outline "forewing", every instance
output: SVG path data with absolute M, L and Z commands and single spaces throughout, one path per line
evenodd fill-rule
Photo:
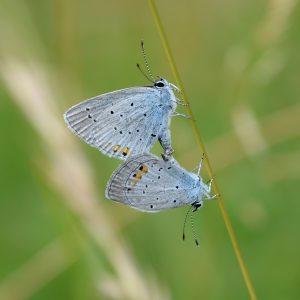
M 156 107 L 159 100 L 159 94 L 153 87 L 136 87 L 121 90 L 91 98 L 70 108 L 64 115 L 65 122 L 71 130 L 88 144 L 98 149 L 106 155 L 124 159 L 131 155 L 149 151 L 157 138 L 161 129 L 162 119 L 167 117 L 163 115 L 161 110 Z
M 134 156 L 130 158 L 117 169 L 111 177 L 106 189 L 106 197 L 139 210 L 149 212 L 156 212 L 165 209 L 178 207 L 195 202 L 197 199 L 197 187 L 194 175 L 181 168 L 175 160 L 166 161 L 162 160 L 151 154 L 147 153 Z

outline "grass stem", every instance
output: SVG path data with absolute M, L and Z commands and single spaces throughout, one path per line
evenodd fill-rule
M 188 113 L 191 118 L 192 125 L 198 145 L 203 152 L 205 156 L 205 160 L 207 168 L 208 174 L 210 178 L 214 178 L 213 171 L 203 142 L 195 120 L 193 112 L 190 105 L 181 79 L 170 47 L 167 38 L 154 0 L 148 0 L 148 3 L 151 9 L 162 43 L 169 63 L 173 74 L 175 78 L 176 84 L 181 90 L 183 99 L 188 105 L 187 107 Z M 219 190 L 216 180 L 213 180 L 213 186 L 214 190 L 219 196 L 217 201 L 232 245 L 241 271 L 249 294 L 251 300 L 256 300 L 256 294 L 247 268 L 241 253 L 240 249 L 230 218 L 224 205 L 224 202 Z

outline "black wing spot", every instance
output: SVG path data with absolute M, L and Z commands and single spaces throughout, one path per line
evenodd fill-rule
M 123 114 L 120 114 L 120 117 L 123 117 Z
M 180 186 L 176 186 L 176 189 L 180 188 L 178 187 Z
M 97 121 L 95 118 L 94 120 L 95 124 Z
M 169 169 L 171 169 L 171 167 L 166 168 Z
M 156 137 L 156 135 L 155 134 L 151 134 L 152 137 Z
M 117 127 L 114 127 L 114 130 L 117 130 Z
M 127 191 L 131 191 L 131 188 L 127 188 Z
M 145 112 L 144 114 L 145 118 L 147 115 Z
M 130 131 L 127 133 L 131 134 L 133 132 Z
M 158 196 L 156 199 L 157 200 L 159 200 Z
M 153 208 L 153 205 L 150 205 L 150 208 Z
M 118 133 L 122 134 L 124 132 L 121 131 Z
M 137 129 L 137 132 L 139 132 L 139 129 Z
M 87 107 L 86 110 L 87 111 L 89 111 L 91 109 Z
M 145 187 L 148 188 L 148 185 L 146 183 Z
M 164 170 L 162 169 L 164 168 L 159 168 L 159 170 L 158 171 Z
M 140 141 L 142 141 L 142 138 L 140 138 Z
M 145 194 L 145 191 L 143 189 L 143 194 Z
M 92 118 L 92 117 L 89 113 L 88 118 Z
M 131 106 L 133 106 L 133 103 L 131 103 Z
M 162 176 L 158 176 L 158 179 L 162 178 L 160 177 Z
M 109 112 L 112 114 L 114 114 L 114 111 Z
M 176 203 L 176 200 L 173 200 L 173 203 Z

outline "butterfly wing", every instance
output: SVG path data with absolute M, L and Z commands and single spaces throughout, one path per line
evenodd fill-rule
M 149 151 L 152 146 L 157 139 L 160 133 L 162 125 L 168 117 L 164 111 L 158 108 L 158 104 L 160 100 L 160 93 L 154 87 L 134 87 L 113 92 L 91 98 L 72 107 L 64 114 L 64 119 L 71 131 L 77 135 L 87 143 L 110 157 L 116 157 L 124 159 L 131 155 Z
M 178 207 L 196 202 L 199 194 L 199 180 L 197 176 L 181 168 L 175 160 L 164 161 L 151 154 L 147 153 L 138 155 L 131 157 L 116 170 L 112 175 L 106 187 L 106 198 L 122 203 L 139 210 L 149 212 L 157 212 L 164 209 Z

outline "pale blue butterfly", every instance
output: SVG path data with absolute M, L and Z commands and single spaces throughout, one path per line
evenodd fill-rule
M 181 207 L 187 205 L 192 205 L 194 212 L 203 205 L 203 200 L 208 199 L 215 199 L 218 195 L 210 196 L 212 181 L 211 179 L 208 184 L 204 183 L 200 175 L 203 158 L 201 160 L 197 174 L 187 171 L 179 165 L 173 157 L 166 161 L 161 159 L 150 153 L 143 153 L 129 158 L 113 173 L 106 187 L 106 196 L 107 198 L 144 212 L 156 212 L 167 209 Z
M 110 157 L 116 157 L 121 159 L 125 159 L 130 155 L 135 155 L 140 153 L 149 152 L 154 143 L 158 139 L 164 150 L 164 157 L 168 159 L 173 150 L 171 143 L 171 137 L 169 127 L 170 120 L 172 116 L 185 116 L 174 111 L 178 103 L 184 105 L 174 94 L 174 90 L 179 91 L 177 87 L 163 78 L 155 81 L 150 72 L 143 48 L 142 48 L 146 65 L 153 82 L 153 86 L 139 87 L 133 87 L 120 90 L 97 96 L 82 102 L 70 108 L 64 115 L 64 119 L 70 130 L 87 143 Z

